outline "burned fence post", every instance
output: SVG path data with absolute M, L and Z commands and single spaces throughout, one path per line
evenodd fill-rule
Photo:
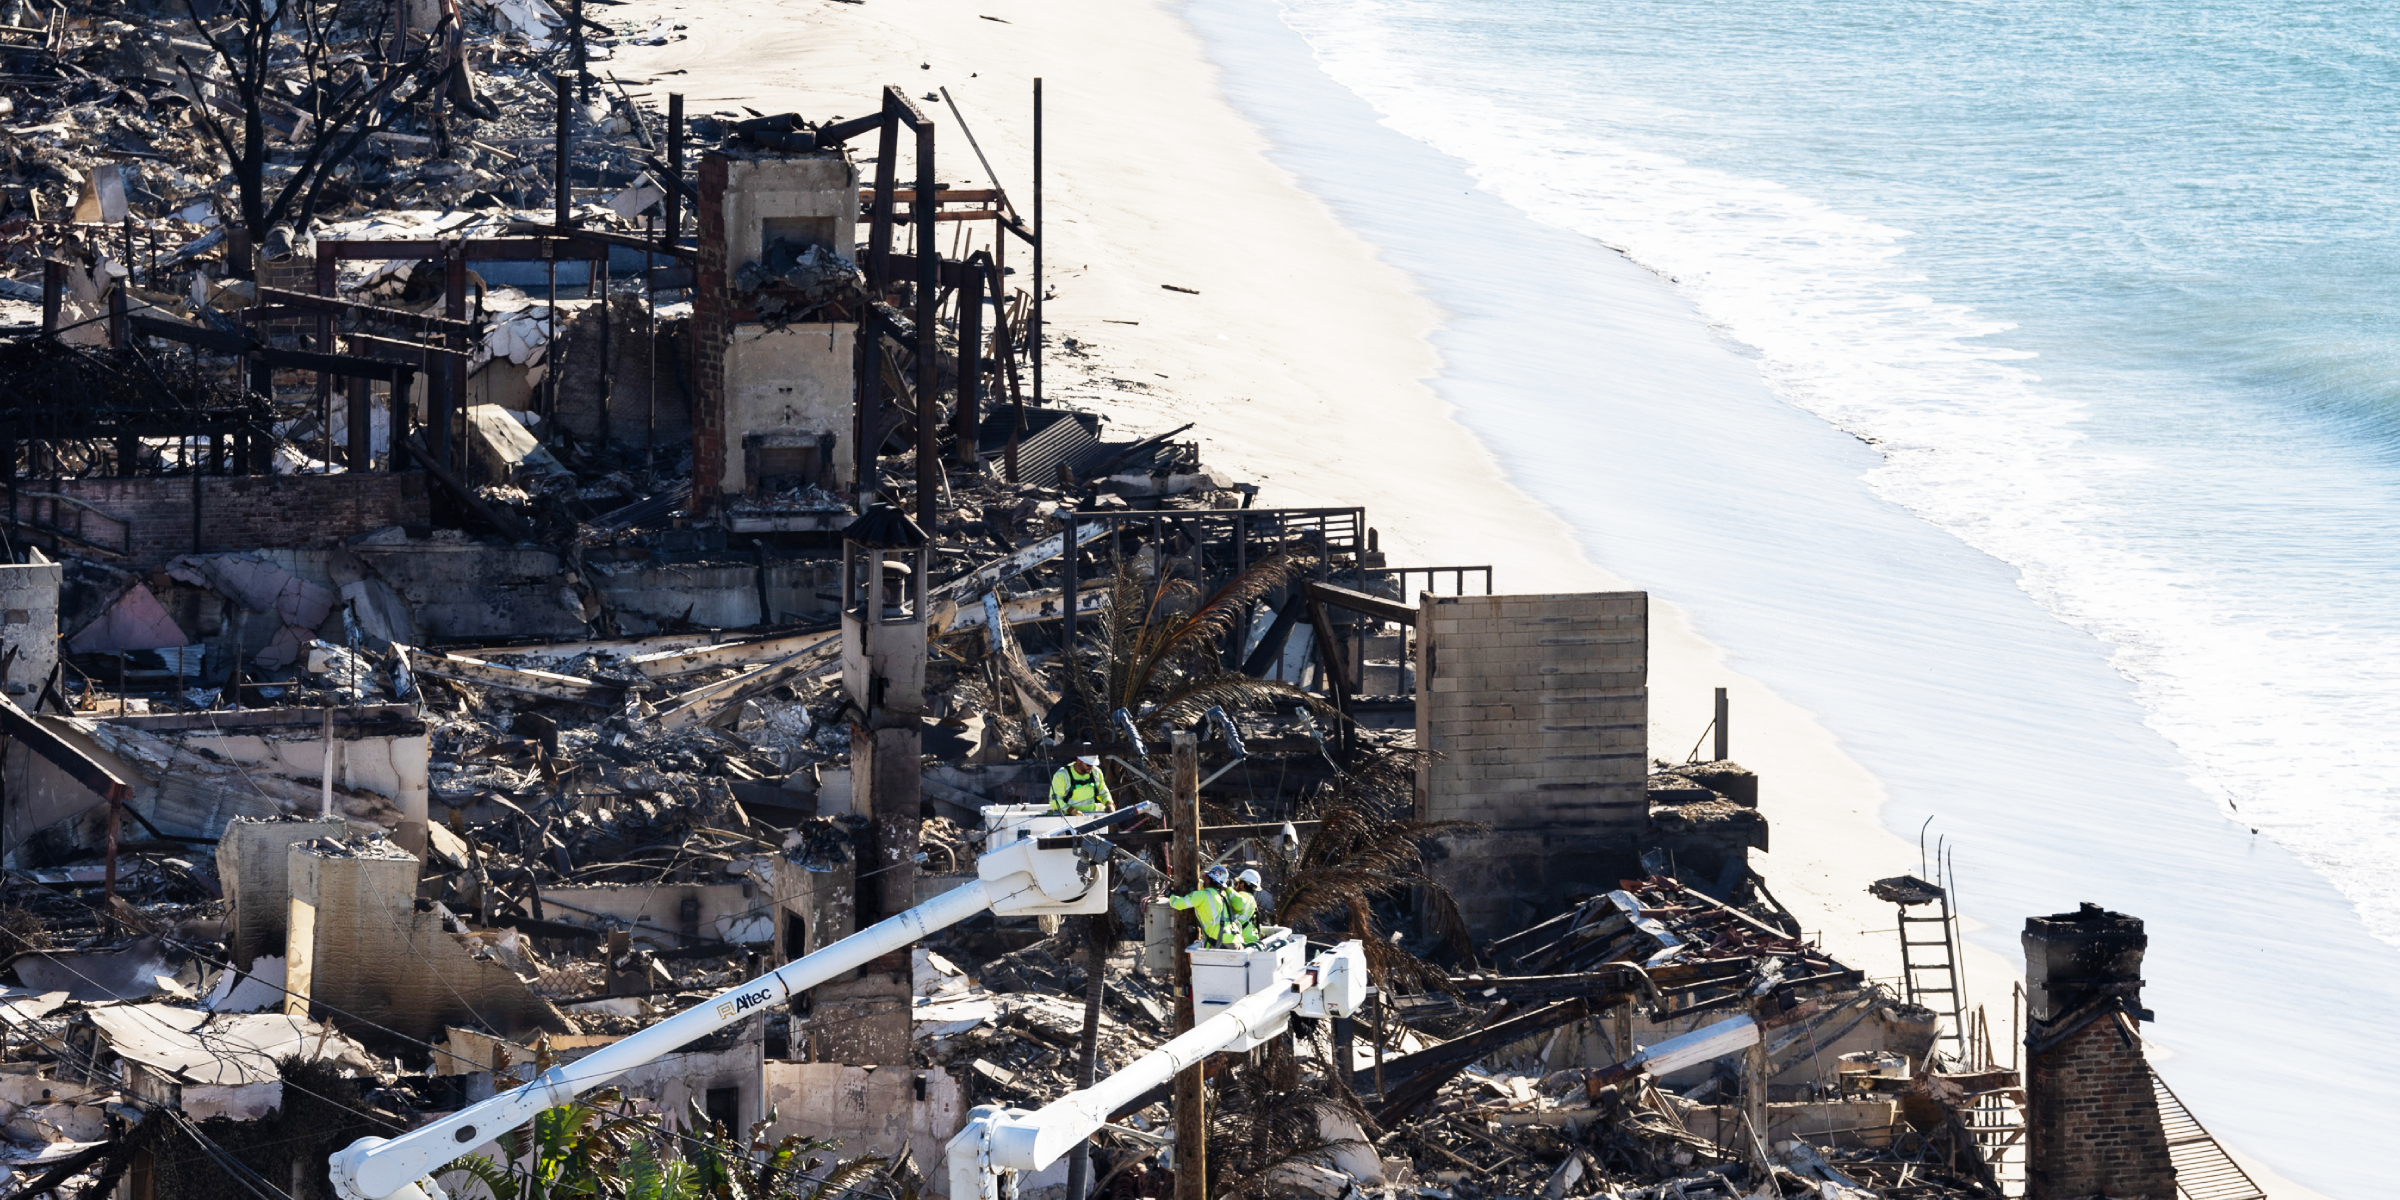
M 664 191 L 661 228 L 664 242 L 670 246 L 677 244 L 681 235 L 682 193 L 684 174 L 683 150 L 684 134 L 684 96 L 680 93 L 670 93 L 667 123 L 667 166 L 671 177 Z
M 1727 689 L 1719 686 L 1714 692 L 1714 716 L 1713 720 L 1714 740 L 1712 761 L 1723 762 L 1730 760 L 1729 745 L 1729 703 Z

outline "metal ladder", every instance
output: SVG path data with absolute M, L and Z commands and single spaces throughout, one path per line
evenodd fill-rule
M 1936 1050 L 1947 1049 L 1954 1061 L 1965 1061 L 1961 996 L 1957 972 L 1957 942 L 1946 889 L 1932 887 L 1940 915 L 1912 916 L 1913 905 L 1898 905 L 1899 934 L 1905 995 L 1908 1002 L 1928 1008 L 1947 1019 L 1946 1025 L 1937 1025 Z M 1931 938 L 1916 936 L 1925 933 L 1939 934 Z
M 2265 1194 L 2188 1110 L 2153 1068 L 2150 1075 L 2170 1158 L 2176 1172 L 2176 1189 L 2181 1200 L 2265 1200 Z

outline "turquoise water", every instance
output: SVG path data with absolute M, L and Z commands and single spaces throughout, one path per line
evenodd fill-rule
M 2372 1018 L 2400 993 L 2400 568 L 2400 329 L 2381 309 L 2399 261 L 2400 186 L 2377 160 L 2384 132 L 2400 128 L 2400 23 L 2369 6 L 1905 3 L 1189 0 L 1233 101 L 1268 131 L 1277 158 L 1441 306 L 1439 389 L 1525 489 L 1572 521 L 1595 559 L 1680 604 L 1748 672 L 1813 710 L 1892 791 L 1886 821 L 1911 836 L 1928 816 L 1957 849 L 1965 909 L 1991 926 L 1978 939 L 2013 958 L 2021 918 L 2094 899 L 2151 922 L 2150 992 L 2163 1070 L 2213 1128 L 2286 1173 L 2335 1195 L 2378 1195 L 2400 1055 Z
M 1779 394 L 1880 447 L 1875 490 L 2017 569 L 2024 589 L 2062 619 L 2100 637 L 2202 789 L 2326 873 L 2386 941 L 2400 936 L 2400 637 L 2400 538 L 2400 336 L 2386 294 L 2400 274 L 2400 184 L 2379 153 L 2400 120 L 2400 26 L 2383 7 L 2248 0 L 2194 5 L 1952 2 L 1456 3 L 1299 0 L 1288 11 L 1333 74 L 1385 110 L 1395 127 L 1466 160 L 1484 186 L 1542 220 L 1597 238 L 1672 279 L 1731 340 L 1754 349 Z

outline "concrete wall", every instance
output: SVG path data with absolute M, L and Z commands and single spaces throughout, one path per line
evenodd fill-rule
M 795 1042 L 806 1047 L 805 1056 L 812 1061 L 902 1071 L 911 1061 L 913 979 L 909 956 L 904 953 L 880 959 L 861 970 L 857 977 L 833 980 L 811 989 L 808 1016 L 793 1021 L 792 1034 Z
M 964 1126 L 967 1104 L 964 1088 L 946 1070 L 873 1069 L 832 1063 L 794 1063 L 769 1061 L 764 1066 L 766 1104 L 776 1111 L 777 1121 L 767 1135 L 770 1142 L 791 1135 L 841 1140 L 845 1155 L 871 1154 L 889 1157 L 906 1145 L 924 1175 L 923 1195 L 948 1196 L 945 1145 Z M 921 1079 L 924 1090 L 922 1101 L 916 1094 Z
M 729 882 L 709 884 L 647 885 L 590 885 L 543 888 L 542 898 L 553 919 L 574 924 L 593 924 L 597 918 L 624 923 L 631 940 L 663 950 L 708 941 L 763 943 L 773 940 L 778 933 L 770 902 L 756 883 Z M 685 919 L 687 901 L 691 907 L 689 921 Z
M 34 562 L 25 564 L 0 564 L 0 656 L 8 657 L 8 667 L 0 682 L 9 697 L 21 707 L 31 709 L 58 661 L 58 613 L 63 570 L 57 563 Z
M 136 785 L 132 805 L 165 831 L 215 837 L 238 817 L 316 816 L 322 811 L 323 711 L 306 709 L 263 709 L 204 715 L 129 716 L 90 723 L 90 738 L 135 769 L 127 778 Z M 411 705 L 382 705 L 337 713 L 334 725 L 334 815 L 357 825 L 388 830 L 406 850 L 422 854 L 429 801 L 429 740 Z
M 724 495 L 736 495 L 750 488 L 742 439 L 751 433 L 831 437 L 831 486 L 850 485 L 855 475 L 854 454 L 847 452 L 851 441 L 855 369 L 855 326 L 814 321 L 771 331 L 758 324 L 737 324 L 725 352 L 723 410 L 726 446 L 719 487 Z
M 155 566 L 178 554 L 247 550 L 265 546 L 313 546 L 396 524 L 420 531 L 431 526 L 427 486 L 424 474 L 359 472 L 335 475 L 197 476 L 200 495 L 195 506 L 193 477 L 134 477 L 23 481 L 22 488 L 68 495 L 128 524 L 130 566 Z M 86 519 L 84 537 L 114 549 L 116 528 L 107 522 Z
M 1478 822 L 1489 832 L 1445 837 L 1433 867 L 1479 938 L 1502 935 L 1558 910 L 1568 896 L 1606 889 L 1632 871 L 1646 824 L 1647 593 L 1627 592 L 1555 595 L 1423 597 L 1417 626 L 1418 742 L 1436 755 L 1420 770 L 1418 812 L 1424 819 Z
M 788 622 L 795 618 L 820 619 L 833 615 L 837 602 L 818 597 L 839 590 L 838 559 L 771 565 L 764 569 L 765 602 L 773 611 L 762 619 L 760 608 L 760 567 L 742 564 L 592 564 L 607 601 L 630 635 L 681 621 L 714 628 L 732 629 Z
M 414 909 L 419 863 L 391 843 L 361 839 L 334 850 L 303 843 L 289 850 L 290 905 L 287 935 L 287 1012 L 321 1005 L 323 1018 L 372 1038 L 358 1022 L 372 1022 L 409 1037 L 430 1040 L 450 1025 L 481 1026 L 506 1036 L 567 1031 L 565 1019 L 502 963 L 475 957 L 461 940 L 443 930 L 439 916 Z
M 356 547 L 359 557 L 410 605 L 418 627 L 429 640 L 496 638 L 527 636 L 580 637 L 587 632 L 559 555 L 543 549 L 411 541 L 404 545 Z

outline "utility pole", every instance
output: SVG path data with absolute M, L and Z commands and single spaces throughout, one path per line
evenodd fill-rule
M 1729 761 L 1729 702 L 1726 688 L 1719 687 L 1714 690 L 1714 761 Z
M 1173 887 L 1178 895 L 1187 895 L 1199 888 L 1197 793 L 1200 781 L 1196 736 L 1186 729 L 1170 734 L 1172 762 L 1171 835 Z M 1174 1078 L 1172 1104 L 1175 1131 L 1173 1200 L 1205 1200 L 1206 1113 L 1203 1064 L 1197 1063 Z M 1175 1030 L 1178 1035 L 1194 1027 L 1194 1004 L 1190 961 L 1186 948 L 1198 940 L 1197 917 L 1188 909 L 1176 913 L 1174 956 Z
M 1046 229 L 1043 219 L 1043 124 L 1042 79 L 1037 76 L 1033 81 L 1033 261 L 1034 290 L 1026 350 L 1030 359 L 1033 401 L 1037 407 L 1043 403 L 1043 366 L 1042 342 L 1045 328 L 1043 318 L 1044 292 L 1044 245 Z
M 1087 956 L 1087 993 L 1076 1068 L 1076 1085 L 1079 1090 L 1091 1087 L 1096 1079 L 1098 1026 L 1104 999 L 1108 952 L 1114 940 L 1114 916 L 1110 912 L 1084 916 Z M 1090 1145 L 1088 1137 L 1071 1152 L 1066 1200 L 1085 1200 L 1090 1172 Z

